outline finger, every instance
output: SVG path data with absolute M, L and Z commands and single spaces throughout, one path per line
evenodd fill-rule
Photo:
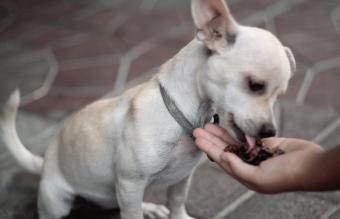
M 270 148 L 276 148 L 280 145 L 282 145 L 282 143 L 284 140 L 283 138 L 271 137 L 273 138 L 268 138 L 262 139 L 263 146 Z
M 296 142 L 292 142 L 292 140 L 287 138 L 280 138 L 274 137 L 272 138 L 262 139 L 263 146 L 269 148 L 273 149 L 278 148 L 286 152 L 289 152 L 297 150 L 301 148 L 301 144 L 299 144 Z
M 224 128 L 221 127 L 213 124 L 206 124 L 204 127 L 205 130 L 214 135 L 220 138 L 229 144 L 237 144 L 237 143 Z
M 241 181 L 241 180 L 238 176 L 234 174 L 232 170 L 230 165 L 229 160 L 227 160 L 224 158 L 222 156 L 223 153 L 221 153 L 220 163 L 218 163 L 221 167 L 221 168 L 225 170 L 226 174 L 227 173 L 234 178 L 239 181 Z M 223 152 L 226 153 L 231 153 L 229 152 Z
M 216 146 L 222 149 L 223 150 L 227 145 L 228 144 L 219 138 L 203 129 L 198 129 L 194 131 L 194 136 L 197 138 L 203 138 L 210 142 Z
M 258 167 L 251 165 L 248 164 L 244 162 L 236 155 L 232 153 L 226 152 L 225 152 L 221 154 L 221 165 L 226 168 L 224 169 L 229 169 L 230 173 L 237 179 L 242 182 L 246 184 L 251 184 L 255 181 L 256 177 L 261 177 L 256 175 L 259 171 L 258 172 Z
M 195 141 L 196 145 L 212 159 L 216 162 L 220 163 L 220 156 L 223 151 L 224 150 L 215 145 L 210 141 L 207 140 L 203 138 L 197 138 Z
M 199 138 L 202 137 L 203 132 L 204 132 L 206 131 L 201 128 L 196 128 L 193 133 L 193 135 L 195 138 Z
M 240 183 L 249 188 L 252 189 L 254 188 L 253 184 L 254 184 L 253 182 L 249 182 L 249 180 L 246 180 L 238 175 L 237 176 L 237 171 L 235 175 L 235 173 L 231 168 L 230 164 L 226 162 L 221 159 L 221 161 L 222 162 L 218 163 L 221 167 L 222 168 L 226 171 L 225 172 L 235 179 Z M 225 153 L 229 153 L 231 152 L 227 152 Z

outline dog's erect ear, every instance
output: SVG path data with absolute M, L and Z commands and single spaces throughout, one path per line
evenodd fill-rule
M 293 54 L 293 53 L 290 48 L 286 47 L 284 47 L 286 53 L 290 63 L 291 69 L 291 73 L 293 76 L 296 71 L 296 63 L 295 58 Z
M 191 5 L 192 14 L 195 25 L 197 29 L 197 38 L 205 43 L 208 48 L 218 52 L 222 49 L 234 43 L 236 39 L 237 29 L 237 24 L 230 12 L 225 0 L 192 0 Z

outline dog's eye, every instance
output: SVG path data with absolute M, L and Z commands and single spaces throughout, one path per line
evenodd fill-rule
M 256 93 L 264 93 L 266 88 L 266 86 L 264 82 L 260 82 L 256 81 L 253 79 L 249 78 L 248 81 L 248 86 L 251 92 Z

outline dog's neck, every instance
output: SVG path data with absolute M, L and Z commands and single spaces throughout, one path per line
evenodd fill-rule
M 197 40 L 194 39 L 169 61 L 162 66 L 158 78 L 178 107 L 190 122 L 194 124 L 199 124 L 201 119 L 206 117 L 204 109 L 202 111 L 202 106 L 207 108 L 207 104 L 211 104 L 210 100 L 201 93 L 200 86 L 199 75 L 208 58 L 207 50 L 203 44 Z

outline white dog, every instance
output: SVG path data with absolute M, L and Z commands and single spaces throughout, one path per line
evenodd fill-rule
M 190 177 L 201 158 L 202 154 L 195 146 L 191 135 L 192 129 L 205 123 L 216 113 L 227 114 L 230 123 L 224 124 L 238 141 L 246 143 L 251 147 L 254 143 L 254 139 L 275 136 L 275 126 L 273 116 L 273 105 L 279 95 L 284 93 L 295 68 L 295 62 L 292 54 L 288 48 L 283 47 L 279 40 L 270 33 L 261 29 L 239 25 L 233 18 L 224 0 L 192 0 L 192 15 L 197 31 L 196 37 L 176 55 L 162 66 L 159 73 L 147 82 L 127 91 L 122 95 L 112 99 L 100 100 L 86 107 L 69 119 L 55 140 L 50 144 L 44 158 L 34 155 L 26 149 L 18 138 L 15 126 L 15 118 L 19 100 L 19 92 L 13 93 L 5 107 L 3 120 L 1 124 L 3 141 L 19 164 L 31 172 L 41 174 L 38 205 L 40 219 L 58 219 L 69 214 L 74 197 L 78 195 L 107 208 L 120 207 L 122 219 L 143 219 L 143 214 L 152 217 L 176 219 L 191 219 L 184 207 L 188 192 Z M 144 191 L 148 186 L 168 187 L 168 209 L 163 206 L 143 202 Z

